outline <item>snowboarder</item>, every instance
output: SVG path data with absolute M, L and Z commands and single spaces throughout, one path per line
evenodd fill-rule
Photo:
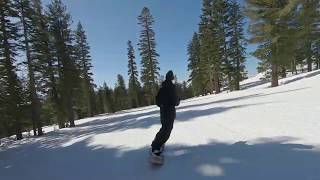
M 164 148 L 164 145 L 169 138 L 172 130 L 173 128 L 174 121 L 176 117 L 176 110 L 175 106 L 178 106 L 180 103 L 180 99 L 177 95 L 175 86 L 172 81 L 174 80 L 174 75 L 172 71 L 171 70 L 167 72 L 165 81 L 163 82 L 161 87 L 156 97 L 156 103 L 160 108 L 160 118 L 162 126 L 158 133 L 156 135 L 151 145 L 151 156 L 152 160 L 151 161 L 155 163 L 162 164 L 163 162 L 163 157 L 161 154 Z

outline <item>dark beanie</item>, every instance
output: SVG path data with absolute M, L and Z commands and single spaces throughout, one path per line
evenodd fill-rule
M 174 75 L 172 71 L 170 71 L 172 70 L 168 71 L 166 75 L 166 79 L 167 81 L 171 81 L 174 80 Z

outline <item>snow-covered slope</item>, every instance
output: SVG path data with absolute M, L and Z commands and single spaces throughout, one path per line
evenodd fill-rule
M 165 158 L 165 166 L 156 168 L 151 166 L 147 160 L 149 146 L 160 126 L 158 108 L 154 106 L 120 112 L 115 114 L 80 120 L 76 122 L 77 128 L 52 131 L 52 127 L 48 127 L 46 131 L 51 131 L 41 138 L 28 138 L 22 141 L 14 143 L 0 150 L 0 180 L 18 180 L 22 179 L 43 180 L 99 180 L 128 179 L 132 180 L 167 179 L 192 179 L 197 180 L 206 179 L 245 180 L 320 180 L 320 175 L 320 70 L 280 80 L 281 87 L 273 88 L 268 88 L 269 83 L 262 83 L 257 76 L 242 83 L 244 90 L 237 92 L 225 93 L 190 99 L 182 102 L 177 111 L 177 117 L 172 135 L 166 146 Z

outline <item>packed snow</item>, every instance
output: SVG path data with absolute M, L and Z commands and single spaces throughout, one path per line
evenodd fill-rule
M 22 179 L 43 180 L 110 180 L 188 179 L 192 180 L 211 179 L 238 180 L 320 180 L 320 71 L 315 71 L 280 80 L 280 86 L 275 88 L 269 88 L 270 84 L 260 80 L 261 75 L 249 79 L 242 82 L 242 91 L 226 93 L 195 98 L 183 101 L 177 110 L 177 117 L 171 137 L 166 145 L 164 166 L 158 167 L 151 166 L 148 161 L 149 146 L 160 126 L 159 117 L 159 109 L 155 106 L 136 109 L 76 121 L 77 128 L 68 128 L 59 130 L 54 127 L 45 127 L 46 135 L 39 138 L 30 137 L 18 142 L 12 142 L 9 138 L 1 140 L 5 143 L 0 150 L 0 180 L 18 180 Z

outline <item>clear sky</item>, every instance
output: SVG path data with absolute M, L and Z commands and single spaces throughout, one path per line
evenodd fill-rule
M 197 31 L 200 18 L 201 10 L 202 0 L 63 0 L 73 18 L 74 27 L 80 20 L 86 31 L 91 49 L 91 54 L 93 62 L 93 66 L 94 80 L 97 85 L 101 85 L 104 81 L 110 86 L 114 86 L 117 74 L 122 74 L 127 81 L 127 41 L 131 40 L 135 46 L 137 64 L 140 66 L 140 59 L 137 45 L 139 37 L 140 26 L 138 25 L 137 17 L 145 6 L 150 9 L 155 21 L 154 28 L 156 35 L 157 51 L 160 55 L 159 60 L 161 70 L 160 73 L 162 74 L 171 69 L 176 73 L 179 81 L 188 80 L 187 63 L 187 45 L 191 38 L 194 31 Z M 257 61 L 248 55 L 247 64 L 247 69 L 250 75 L 256 74 L 256 67 Z M 248 52 L 253 50 L 255 46 L 248 46 Z M 51 0 L 44 0 L 44 4 L 48 4 Z

